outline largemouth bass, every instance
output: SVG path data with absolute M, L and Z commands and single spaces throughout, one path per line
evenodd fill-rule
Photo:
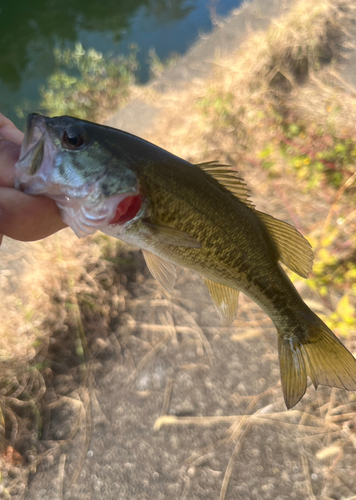
M 320 384 L 356 391 L 356 360 L 318 316 L 306 305 L 281 267 L 279 261 L 306 279 L 312 267 L 313 254 L 309 243 L 294 227 L 256 210 L 251 201 L 245 183 L 226 166 L 212 162 L 194 165 L 150 143 L 123 131 L 66 116 L 51 118 L 33 114 L 27 118 L 27 127 L 19 161 L 16 166 L 17 187 L 32 195 L 45 195 L 55 200 L 61 211 L 63 220 L 81 237 L 99 230 L 141 248 L 152 275 L 169 291 L 173 288 L 176 276 L 175 266 L 183 266 L 202 274 L 215 306 L 226 325 L 235 319 L 240 291 L 246 294 L 266 312 L 275 324 L 278 334 L 278 346 L 282 388 L 287 409 L 293 407 L 306 392 L 308 375 L 316 388 Z

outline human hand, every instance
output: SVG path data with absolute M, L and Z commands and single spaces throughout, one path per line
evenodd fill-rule
M 15 175 L 15 165 L 19 158 L 20 152 L 20 148 L 24 135 L 10 120 L 0 113 L 0 244 L 3 235 L 22 241 L 32 241 L 40 239 L 50 235 L 67 226 L 62 221 L 58 207 L 53 200 L 43 196 L 31 196 L 14 189 Z

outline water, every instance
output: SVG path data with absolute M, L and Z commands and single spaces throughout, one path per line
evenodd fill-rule
M 215 10 L 218 16 L 226 16 L 233 9 L 239 7 L 241 0 L 76 0 L 1 0 L 0 6 L 0 111 L 22 128 L 24 120 L 17 117 L 15 107 L 27 100 L 31 102 L 35 108 L 39 100 L 38 87 L 45 84 L 47 78 L 54 69 L 53 48 L 57 46 L 73 47 L 79 40 L 85 49 L 92 47 L 103 53 L 127 54 L 131 44 L 135 43 L 139 48 L 138 59 L 140 64 L 139 81 L 144 82 L 149 79 L 148 60 L 148 50 L 153 47 L 161 59 L 167 58 L 172 52 L 183 54 L 202 32 L 207 32 L 212 29 L 211 12 Z

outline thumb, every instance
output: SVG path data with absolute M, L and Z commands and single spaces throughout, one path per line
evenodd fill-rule
M 44 238 L 66 227 L 61 218 L 59 210 L 54 201 L 44 196 L 31 196 L 13 189 L 5 188 L 0 187 L 0 233 L 14 239 L 22 241 L 33 241 Z
M 1 133 L 5 138 L 14 143 L 18 145 L 21 145 L 23 141 L 24 134 L 7 118 L 1 113 L 0 114 L 0 129 Z

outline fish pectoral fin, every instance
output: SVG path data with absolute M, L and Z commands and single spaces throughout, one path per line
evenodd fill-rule
M 152 275 L 167 291 L 171 292 L 175 284 L 176 276 L 176 270 L 174 265 L 168 262 L 154 254 L 146 250 L 142 250 L 147 266 Z
M 201 248 L 201 244 L 192 236 L 178 229 L 167 226 L 162 226 L 151 223 L 145 220 L 143 223 L 145 228 L 150 234 L 150 236 L 165 244 L 171 245 L 179 247 Z
M 290 269 L 302 277 L 307 279 L 309 273 L 312 269 L 314 255 L 310 244 L 294 227 L 287 223 L 279 220 L 267 214 L 261 212 L 255 211 L 256 215 L 262 220 L 265 225 L 277 248 L 279 255 L 279 260 L 285 264 Z
M 218 313 L 222 320 L 224 325 L 228 325 L 232 323 L 236 317 L 237 313 L 238 305 L 239 291 L 226 286 L 208 279 L 204 278 L 205 283 L 207 287 Z

